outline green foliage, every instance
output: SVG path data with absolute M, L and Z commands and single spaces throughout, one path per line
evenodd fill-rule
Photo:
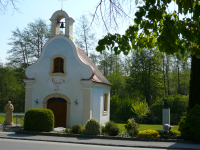
M 71 128 L 71 133 L 73 133 L 78 134 L 81 129 L 81 125 L 79 124 L 73 124 Z
M 105 128 L 105 133 L 106 133 L 111 136 L 115 136 L 119 134 L 119 128 L 118 128 L 116 123 L 112 121 L 110 121 L 106 123 Z
M 109 135 L 112 136 L 117 136 L 119 133 L 119 128 L 116 126 L 112 126 L 110 129 Z
M 0 63 L 0 102 L 0 111 L 3 112 L 4 112 L 4 108 L 8 102 L 10 100 L 14 107 L 14 112 L 24 112 L 25 100 L 25 83 L 21 80 L 25 78 L 25 74 L 23 69 L 19 68 L 17 68 L 14 66 L 10 67 L 6 66 L 2 66 L 4 65 Z
M 118 96 L 120 95 L 115 95 L 110 98 L 110 120 L 112 120 L 116 122 L 122 122 L 124 123 L 130 118 L 135 114 L 131 111 L 132 103 L 134 103 L 135 100 L 132 99 L 122 95 Z
M 164 88 L 162 76 L 163 75 L 162 68 L 162 59 L 161 54 L 157 49 L 151 50 L 144 49 L 141 51 L 137 50 L 133 50 L 133 51 L 130 58 L 130 75 L 126 80 L 126 85 L 125 89 L 130 93 L 134 94 L 134 97 L 138 97 L 140 99 L 146 99 L 146 103 L 147 102 L 149 106 L 155 98 L 159 96 L 162 96 L 164 91 L 163 90 Z
M 200 59 L 195 56 L 192 56 L 191 68 L 190 81 L 189 99 L 188 108 L 187 112 L 197 104 L 199 104 L 200 106 L 200 100 L 199 102 L 200 96 L 200 91 L 199 93 L 200 86 L 199 88 L 200 84 L 200 80 L 199 76 L 200 72 L 199 68 L 200 64 Z
M 181 116 L 186 115 L 188 103 L 188 96 L 176 95 L 174 96 L 169 96 L 168 99 L 169 106 L 170 110 L 170 114 L 171 124 L 175 124 L 177 125 L 179 120 L 181 119 Z
M 170 120 L 171 124 L 176 125 L 177 125 L 179 120 L 180 120 L 181 116 L 185 115 L 187 110 L 188 98 L 188 96 L 178 95 L 172 95 L 167 97 L 168 101 L 170 110 Z M 155 101 L 150 107 L 150 111 L 155 115 L 157 121 L 155 122 L 159 123 L 162 123 L 162 111 L 164 104 L 164 98 L 160 98 L 158 97 Z
M 98 121 L 96 119 L 92 118 L 93 119 L 88 120 L 85 126 L 85 132 L 86 134 L 95 135 L 99 135 L 100 133 L 100 125 Z
M 172 130 L 168 131 L 158 130 L 159 133 L 161 138 L 169 139 L 173 139 L 180 138 L 181 132 L 176 130 Z
M 179 126 L 178 131 L 181 131 L 182 126 L 185 122 L 186 118 L 186 116 L 182 116 L 184 117 L 181 117 L 181 119 L 179 123 L 178 124 Z
M 137 137 L 142 138 L 158 138 L 173 139 L 180 138 L 180 134 L 182 134 L 178 131 L 174 130 L 169 131 L 157 130 L 144 130 L 140 132 L 139 133 L 137 136 Z
M 84 126 L 82 127 L 81 127 L 78 133 L 79 134 L 86 134 L 86 131 Z
M 67 128 L 65 129 L 65 133 L 71 133 L 71 129 Z
M 132 105 L 132 109 L 131 110 L 136 114 L 137 114 L 138 119 L 138 123 L 139 123 L 139 119 L 140 119 L 148 114 L 146 113 L 149 113 L 149 108 L 147 103 L 146 102 L 146 101 L 141 102 L 143 101 L 137 101 L 133 104 Z
M 144 130 L 140 132 L 139 132 L 137 136 L 137 137 L 142 138 L 160 138 L 161 137 L 158 131 L 154 130 Z
M 122 51 L 126 56 L 131 49 L 139 50 L 156 48 L 162 52 L 166 53 L 168 55 L 175 55 L 179 59 L 185 59 L 189 52 L 192 56 L 190 85 L 189 100 L 189 104 L 188 111 L 197 104 L 200 104 L 200 92 L 197 90 L 200 89 L 200 81 L 199 77 L 200 73 L 199 69 L 200 67 L 200 50 L 200 43 L 199 16 L 200 12 L 199 7 L 199 1 L 195 1 L 167 0 L 158 0 L 160 1 L 152 0 L 145 0 L 142 5 L 138 5 L 135 14 L 134 25 L 130 26 L 125 32 L 125 35 L 115 34 L 110 34 L 106 35 L 103 39 L 99 40 L 96 50 L 100 52 L 104 51 L 106 47 L 111 46 L 115 50 L 115 54 L 120 54 Z M 179 80 L 177 86 L 177 93 L 180 94 L 182 93 L 180 85 L 184 83 Z M 172 11 L 168 8 L 172 5 L 169 3 L 174 3 L 174 5 L 179 5 Z M 167 79 L 168 85 L 168 93 L 170 96 L 169 89 L 169 80 Z M 180 71 L 180 67 L 177 67 L 178 72 Z M 123 11 L 123 8 L 120 8 L 120 11 Z M 180 73 L 178 77 L 180 80 Z M 167 87 L 166 85 L 164 85 L 165 89 Z M 167 91 L 165 90 L 165 94 L 167 94 Z M 188 79 L 186 83 L 188 84 Z M 167 78 L 170 76 L 167 75 Z M 113 15 L 111 12 L 111 16 Z
M 105 134 L 106 130 L 105 131 L 105 126 L 100 125 L 102 126 L 100 126 L 101 130 L 101 133 L 104 134 Z
M 196 104 L 189 112 L 185 120 L 185 123 L 181 126 L 180 131 L 181 131 L 181 135 L 185 140 L 189 140 L 194 141 L 200 143 L 200 135 L 199 137 L 200 133 L 200 105 L 198 104 Z
M 38 19 L 28 24 L 27 27 L 22 30 L 21 31 L 18 27 L 15 31 L 12 31 L 12 36 L 9 40 L 11 41 L 8 43 L 11 47 L 11 48 L 7 53 L 9 54 L 8 58 L 7 58 L 9 62 L 7 63 L 12 65 L 14 64 L 18 66 L 24 66 L 25 68 L 29 65 L 35 62 L 39 57 L 42 51 L 44 45 L 49 38 L 50 36 L 50 29 L 49 27 L 44 20 Z
M 49 109 L 31 108 L 33 109 L 29 109 L 25 114 L 24 123 L 24 130 L 31 131 L 52 131 L 54 128 L 54 116 L 53 112 Z
M 130 136 L 135 136 L 139 133 L 138 129 L 138 125 L 135 121 L 134 119 L 129 119 L 127 122 L 127 124 L 125 126 L 126 131 L 128 132 Z

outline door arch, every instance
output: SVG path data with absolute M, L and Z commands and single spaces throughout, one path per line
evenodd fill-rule
M 56 104 L 57 105 L 59 105 L 57 106 L 61 105 L 62 108 L 62 105 L 65 105 L 66 109 L 66 127 L 70 127 L 70 110 L 71 102 L 70 100 L 67 96 L 57 93 L 54 94 L 52 94 L 45 97 L 43 101 L 43 108 L 48 108 L 48 102 L 51 102 L 50 106 L 51 105 L 53 105 L 54 101 L 55 101 L 55 104 L 56 102 L 56 101 L 60 101 L 58 102 L 57 103 L 61 103 L 60 104 Z M 58 99 L 60 100 L 53 100 L 54 99 Z M 65 104 L 63 103 L 62 102 L 62 101 L 66 103 Z

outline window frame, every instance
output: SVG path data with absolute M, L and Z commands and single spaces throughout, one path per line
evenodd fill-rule
M 108 91 L 104 91 L 103 96 L 103 115 L 107 115 L 108 113 L 108 100 L 109 102 L 108 97 Z M 106 109 L 105 110 L 105 108 L 106 108 Z
M 66 68 L 66 57 L 65 57 L 61 55 L 56 55 L 51 58 L 50 66 L 50 70 L 49 74 L 51 77 L 56 76 L 60 76 L 65 77 L 67 75 Z M 63 73 L 61 72 L 54 72 L 54 70 L 55 62 L 53 61 L 57 58 L 59 58 L 63 59 Z

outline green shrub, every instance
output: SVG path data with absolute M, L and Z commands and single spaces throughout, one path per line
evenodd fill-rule
M 68 128 L 66 128 L 65 131 L 65 133 L 71 133 L 71 130 Z
M 137 135 L 139 131 L 138 130 L 138 125 L 135 121 L 134 119 L 129 119 L 127 122 L 127 124 L 125 126 L 126 131 L 128 132 L 130 136 L 136 136 Z
M 85 126 L 81 127 L 78 133 L 81 134 L 85 134 L 85 127 L 83 127 Z
M 50 109 L 32 108 L 33 109 L 29 109 L 25 114 L 24 121 L 24 130 L 31 131 L 50 131 L 54 130 L 54 115 L 52 111 Z
M 105 127 L 101 125 L 100 127 L 101 129 L 101 133 L 104 134 L 105 132 Z
M 109 135 L 111 136 L 115 136 L 119 134 L 119 128 L 116 126 L 112 126 L 110 129 Z
M 154 130 L 144 130 L 140 132 L 139 132 L 137 136 L 137 137 L 142 138 L 160 138 L 161 137 L 158 131 Z
M 183 116 L 180 121 L 178 125 L 179 125 L 178 131 L 180 131 L 182 126 L 185 122 L 186 116 Z
M 78 134 L 80 129 L 81 129 L 81 125 L 79 124 L 73 124 L 71 128 L 71 133 L 73 133 Z
M 96 119 L 92 118 L 93 119 L 88 120 L 85 126 L 85 133 L 88 134 L 92 135 L 96 135 L 100 134 L 100 125 L 98 121 Z
M 181 133 L 181 132 L 176 130 L 172 130 L 168 131 L 158 130 L 159 133 L 161 138 L 170 139 L 176 139 L 180 137 Z
M 110 121 L 106 123 L 105 128 L 105 133 L 106 133 L 111 136 L 115 136 L 119 134 L 119 128 L 118 128 L 116 123 L 112 121 Z
M 181 126 L 180 131 L 181 131 L 181 135 L 185 140 L 189 140 L 194 141 L 200 143 L 200 135 L 199 137 L 200 133 L 200 105 L 198 104 L 196 104 L 189 112 L 185 120 L 185 123 Z

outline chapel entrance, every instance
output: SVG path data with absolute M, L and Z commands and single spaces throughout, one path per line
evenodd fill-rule
M 55 120 L 55 127 L 66 127 L 66 119 L 67 105 L 67 101 L 65 99 L 61 98 L 52 98 L 48 100 L 47 103 L 47 108 L 52 110 L 54 114 Z

